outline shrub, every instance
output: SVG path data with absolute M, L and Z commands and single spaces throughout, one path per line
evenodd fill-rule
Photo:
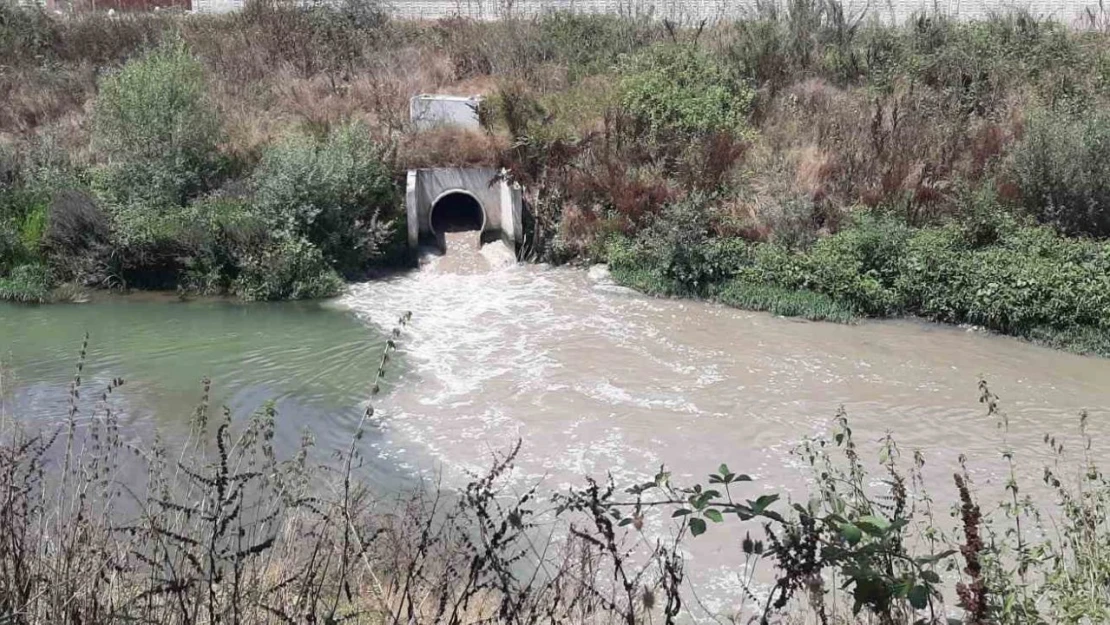
M 181 43 L 169 43 L 140 58 L 127 63 L 120 71 L 108 75 L 101 80 L 96 104 L 94 139 L 110 162 L 98 176 L 99 190 L 112 202 L 118 204 L 136 203 L 155 206 L 178 206 L 212 186 L 219 169 L 216 147 L 220 129 L 218 112 L 208 98 L 203 68 Z
M 781 198 L 772 203 L 760 213 L 760 217 L 765 221 L 770 231 L 770 241 L 792 249 L 806 249 L 816 241 L 820 218 L 819 209 L 811 198 L 797 194 Z
M 621 239 L 614 240 L 609 249 L 610 261 L 618 272 L 624 272 L 630 276 L 639 272 L 643 285 L 653 283 L 649 290 L 664 294 L 705 295 L 710 286 L 728 279 L 739 267 L 747 262 L 748 248 L 742 240 L 711 238 L 710 207 L 711 199 L 703 194 L 696 193 L 666 206 L 638 236 L 633 244 Z
M 616 239 L 608 250 L 614 277 L 625 284 L 654 294 L 712 296 L 729 305 L 841 321 L 859 314 L 880 317 L 907 313 L 950 323 L 967 323 L 1081 352 L 1110 354 L 1110 243 L 1069 239 L 1044 226 L 1023 226 L 1004 216 L 994 225 L 985 224 L 986 212 L 974 224 L 953 223 L 938 227 L 912 229 L 892 219 L 863 215 L 851 226 L 804 249 L 791 249 L 773 243 L 751 244 L 738 239 L 711 239 L 689 209 L 668 212 L 671 221 L 655 223 L 634 241 Z
M 38 260 L 45 225 L 46 209 L 48 195 L 43 192 L 22 187 L 6 189 L 0 186 L 0 276 L 17 265 Z
M 394 233 L 393 216 L 399 203 L 399 199 L 384 149 L 372 141 L 365 127 L 354 125 L 333 131 L 324 141 L 318 141 L 306 136 L 293 137 L 272 148 L 264 157 L 254 175 L 255 206 L 259 214 L 268 224 L 294 238 L 303 238 L 315 245 L 334 269 L 349 275 L 362 271 L 371 260 L 381 257 L 384 246 Z
M 54 24 L 45 10 L 36 5 L 24 7 L 13 1 L 5 0 L 0 3 L 0 59 L 4 59 L 4 65 L 14 61 L 39 59 L 47 52 L 56 35 Z
M 592 15 L 567 11 L 556 11 L 544 15 L 538 19 L 539 37 L 545 48 L 546 57 L 567 66 L 569 77 L 572 81 L 591 75 L 609 71 L 618 62 L 620 55 L 634 53 L 659 38 L 662 30 L 646 16 L 635 17 L 606 15 Z
M 0 300 L 30 303 L 40 303 L 48 301 L 53 283 L 49 271 L 43 264 L 24 264 L 14 268 L 7 277 L 0 277 Z
M 900 272 L 897 288 L 906 295 L 906 301 L 918 314 L 944 321 L 973 323 L 1004 332 L 1026 336 L 1051 330 L 1068 331 L 1078 327 L 1110 329 L 1110 245 L 1064 239 L 1046 228 L 1018 228 L 994 245 L 973 249 L 968 247 L 957 228 L 934 229 L 920 232 L 907 245 L 899 262 Z
M 18 232 L 10 221 L 0 221 L 0 275 L 5 275 L 19 262 L 23 260 L 24 255 L 24 251 L 18 236 Z
M 624 57 L 620 67 L 621 105 L 643 129 L 657 138 L 735 131 L 743 129 L 754 93 L 746 84 L 732 80 L 712 56 L 694 45 L 660 44 L 638 54 Z
M 1014 150 L 1012 173 L 1020 186 L 1026 208 L 1041 221 L 1056 225 L 1068 233 L 1101 236 L 1110 236 L 1110 114 L 1091 111 L 1083 117 L 1040 110 L 1029 117 L 1024 137 Z
M 239 275 L 232 286 L 232 291 L 240 298 L 253 301 L 293 299 L 309 299 L 329 297 L 339 294 L 343 286 L 342 280 L 328 264 L 319 250 L 306 240 L 280 237 L 260 253 L 243 258 Z
M 852 13 L 838 0 L 792 0 L 787 3 L 758 3 L 752 18 L 734 23 L 733 40 L 725 53 L 736 68 L 772 91 L 779 89 L 788 79 L 810 74 L 816 69 L 839 82 L 855 79 L 861 71 L 862 59 L 870 50 L 861 49 L 858 32 L 865 15 L 861 12 Z
M 827 294 L 835 299 L 867 314 L 880 316 L 900 312 L 903 308 L 900 294 L 892 286 L 898 271 L 896 263 L 901 256 L 901 250 L 911 233 L 909 228 L 895 221 L 864 216 L 856 225 L 837 234 L 820 240 L 805 255 L 804 264 L 808 273 L 805 286 Z
M 42 246 L 45 255 L 49 257 L 51 265 L 62 279 L 87 282 L 104 278 L 99 274 L 101 258 L 107 255 L 110 242 L 110 220 L 87 193 L 69 190 L 64 190 L 55 194 L 49 206 Z

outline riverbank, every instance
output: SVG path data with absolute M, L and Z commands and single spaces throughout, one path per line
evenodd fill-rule
M 914 229 L 888 217 L 862 214 L 836 234 L 824 238 L 803 249 L 724 238 L 668 240 L 657 235 L 612 241 L 608 255 L 614 277 L 622 284 L 650 294 L 710 299 L 734 307 L 825 321 L 847 322 L 864 317 L 912 316 L 944 323 L 970 325 L 1077 353 L 1110 357 L 1110 245 L 1096 241 L 1066 238 L 1045 227 L 1018 223 L 1002 214 L 973 228 L 962 224 Z
M 525 258 L 545 262 L 608 262 L 647 290 L 707 296 L 749 307 L 830 319 L 907 314 L 983 327 L 1084 351 L 1105 354 L 1106 301 L 1099 293 L 1110 225 L 1110 124 L 1109 37 L 1097 14 L 1081 29 L 1015 11 L 968 23 L 928 12 L 897 26 L 871 20 L 829 0 L 801 3 L 784 12 L 766 6 L 745 19 L 699 27 L 634 17 L 551 14 L 533 19 L 394 21 L 375 3 L 361 0 L 336 8 L 299 9 L 260 1 L 229 15 L 49 13 L 0 4 L 0 90 L 10 105 L 0 112 L 0 299 L 49 301 L 58 285 L 225 294 L 250 301 L 329 297 L 376 270 L 408 265 L 401 191 L 408 168 L 433 166 L 503 167 L 525 190 Z M 481 131 L 418 130 L 407 119 L 408 97 L 421 92 L 485 95 Z

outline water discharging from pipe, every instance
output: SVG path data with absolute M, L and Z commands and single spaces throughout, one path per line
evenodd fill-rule
M 967 454 L 974 479 L 987 491 L 1001 493 L 1000 435 L 978 402 L 977 379 L 983 374 L 1002 398 L 1011 420 L 1010 445 L 1026 459 L 1027 483 L 1039 482 L 1037 471 L 1048 451 L 1040 439 L 1046 432 L 1061 435 L 1074 450 L 1078 410 L 1090 409 L 1096 446 L 1107 446 L 1110 361 L 1080 357 L 956 328 L 906 321 L 842 325 L 804 322 L 695 302 L 647 298 L 611 284 L 603 272 L 518 264 L 499 242 L 479 248 L 474 231 L 469 244 L 450 236 L 447 255 L 431 258 L 420 271 L 388 280 L 355 285 L 341 301 L 368 323 L 385 328 L 405 309 L 414 315 L 401 345 L 412 368 L 393 393 L 379 402 L 387 433 L 380 454 L 397 463 L 415 465 L 430 457 L 437 465 L 414 468 L 443 471 L 448 483 L 460 484 L 520 438 L 524 442 L 514 478 L 524 485 L 540 481 L 548 491 L 581 484 L 585 473 L 601 478 L 611 472 L 620 486 L 638 482 L 666 463 L 677 481 L 701 481 L 722 462 L 757 479 L 740 495 L 749 499 L 773 490 L 804 498 L 804 472 L 788 452 L 806 435 L 827 433 L 838 407 L 845 406 L 863 454 L 877 459 L 877 439 L 893 431 L 908 465 L 914 448 L 924 451 L 926 479 L 943 507 L 952 493 L 951 475 L 960 453 Z M 710 606 L 725 610 L 740 589 L 729 573 L 745 529 L 733 527 L 690 542 L 689 573 Z M 649 520 L 646 531 L 668 532 L 666 519 Z

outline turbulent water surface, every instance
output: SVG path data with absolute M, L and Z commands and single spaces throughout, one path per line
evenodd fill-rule
M 278 435 L 292 442 L 308 427 L 325 446 L 342 444 L 357 420 L 385 333 L 403 311 L 413 311 L 412 325 L 403 333 L 400 379 L 379 401 L 380 429 L 368 440 L 380 474 L 436 472 L 455 485 L 489 464 L 491 456 L 524 441 L 513 479 L 554 491 L 581 482 L 586 473 L 631 484 L 667 465 L 678 479 L 699 479 L 723 462 L 756 478 L 743 495 L 775 490 L 801 495 L 805 472 L 790 452 L 804 436 L 827 433 L 838 408 L 846 410 L 866 454 L 887 431 L 894 433 L 906 458 L 917 448 L 926 455 L 925 473 L 936 491 L 948 492 L 960 453 L 983 490 L 1001 493 L 999 452 L 1005 444 L 1014 448 L 1033 482 L 1048 454 L 1042 436 L 1051 432 L 1074 444 L 1079 412 L 1087 409 L 1098 449 L 1107 432 L 1110 361 L 1072 355 L 962 329 L 907 321 L 841 325 L 803 322 L 694 302 L 646 298 L 614 285 L 603 272 L 518 264 L 500 243 L 478 247 L 472 233 L 450 234 L 448 254 L 426 258 L 420 271 L 354 286 L 337 302 L 325 304 L 240 305 L 223 302 L 109 301 L 79 306 L 0 308 L 0 361 L 5 362 L 8 403 L 43 421 L 63 415 L 65 385 L 82 332 L 93 333 L 92 370 L 95 376 L 123 375 L 133 381 L 126 396 L 135 423 L 173 423 L 186 417 L 199 394 L 200 376 L 216 379 L 220 399 L 242 414 L 275 396 L 283 415 Z M 725 608 L 735 595 L 729 576 L 736 534 L 724 532 L 691 545 L 692 570 L 716 608 Z M 978 401 L 977 383 L 982 375 L 1001 398 L 1011 423 L 1008 442 Z

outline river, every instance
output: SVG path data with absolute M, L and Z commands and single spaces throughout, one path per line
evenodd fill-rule
M 1001 494 L 1001 432 L 978 402 L 977 380 L 985 376 L 1010 417 L 1009 439 L 1030 482 L 1049 455 L 1042 436 L 1055 433 L 1074 447 L 1079 411 L 1088 410 L 1098 452 L 1109 434 L 1110 360 L 1082 357 L 964 329 L 910 321 L 868 322 L 851 325 L 803 322 L 697 302 L 648 298 L 614 285 L 602 271 L 517 264 L 504 252 L 488 247 L 480 252 L 431 258 L 420 271 L 354 286 L 341 299 L 328 303 L 245 305 L 219 301 L 180 302 L 162 297 L 104 298 L 91 304 L 36 307 L 0 305 L 0 360 L 8 369 L 8 401 L 27 419 L 46 421 L 64 416 L 65 389 L 82 333 L 91 333 L 90 372 L 95 377 L 124 376 L 130 422 L 140 429 L 156 424 L 171 430 L 192 412 L 202 375 L 215 379 L 218 399 L 241 416 L 273 397 L 279 405 L 278 437 L 290 446 L 307 427 L 324 448 L 345 444 L 363 404 L 385 333 L 403 311 L 413 311 L 412 324 L 403 333 L 397 382 L 378 401 L 383 424 L 369 439 L 379 480 L 400 474 L 440 473 L 447 483 L 460 483 L 520 439 L 524 442 L 513 479 L 552 491 L 580 483 L 586 473 L 631 484 L 667 464 L 678 480 L 699 479 L 723 462 L 756 478 L 745 495 L 781 490 L 800 496 L 805 474 L 789 452 L 805 436 L 827 433 L 838 408 L 844 407 L 867 454 L 882 435 L 893 431 L 908 462 L 909 450 L 921 449 L 933 490 L 948 492 L 959 454 L 967 454 L 971 473 L 983 489 Z M 723 536 L 691 547 L 696 576 L 708 580 L 730 569 Z M 721 590 L 717 607 L 726 607 L 731 598 Z

